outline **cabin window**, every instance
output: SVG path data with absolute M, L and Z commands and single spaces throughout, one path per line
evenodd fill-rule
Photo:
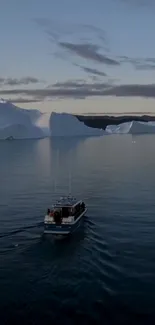
M 69 208 L 67 207 L 62 207 L 62 216 L 63 218 L 67 218 L 70 214 Z

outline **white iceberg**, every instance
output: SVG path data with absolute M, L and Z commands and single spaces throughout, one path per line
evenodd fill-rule
M 76 116 L 66 113 L 58 113 L 52 112 L 50 119 L 50 126 L 51 136 L 62 136 L 60 137 L 69 136 L 102 136 L 104 133 L 104 131 L 99 129 L 86 126 L 84 123 L 79 121 Z
M 57 136 L 62 137 L 89 136 L 101 136 L 105 134 L 151 134 L 155 133 L 155 122 L 139 122 L 135 121 L 123 123 L 118 125 L 111 125 L 107 126 L 105 131 L 101 129 L 94 128 L 86 126 L 83 122 L 79 121 L 76 116 L 66 113 L 43 113 L 38 110 L 30 109 L 22 109 L 16 106 L 9 102 L 0 99 L 0 139 L 34 139 L 48 137 L 55 137 Z
M 42 118 L 43 114 L 38 110 L 34 110 L 22 109 L 17 107 L 11 103 L 3 100 L 0 100 L 0 139 L 9 139 L 7 138 L 15 139 L 32 139 L 41 138 L 45 137 L 47 133 L 43 127 L 37 125 Z
M 66 136 L 99 136 L 104 134 L 104 131 L 99 129 L 88 127 L 84 123 L 79 121 L 76 117 L 71 114 L 63 113 L 42 113 L 38 110 L 30 109 L 24 109 L 17 107 L 8 101 L 0 100 L 0 139 L 34 139 L 46 137 L 57 136 L 65 137 Z
M 154 134 L 155 132 L 155 123 L 153 122 L 137 122 L 133 121 L 132 124 L 132 125 L 129 131 L 130 134 Z
M 117 125 L 111 125 L 107 126 L 105 131 L 106 131 L 107 134 L 154 134 L 155 132 L 155 122 L 143 122 L 131 121 L 133 122 L 128 122 Z
M 125 122 L 127 123 L 123 123 L 118 125 L 109 125 L 107 126 L 105 131 L 107 132 L 105 133 L 112 134 L 124 134 L 129 133 L 130 127 L 131 129 L 132 122 Z

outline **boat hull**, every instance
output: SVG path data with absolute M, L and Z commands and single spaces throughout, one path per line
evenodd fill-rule
M 68 224 L 63 224 L 63 223 L 59 225 L 52 223 L 44 223 L 44 233 L 47 234 L 59 235 L 66 236 L 73 233 L 73 232 L 77 230 L 80 225 L 81 221 L 82 217 L 83 218 L 87 211 L 87 209 L 85 209 L 77 219 L 75 222 Z

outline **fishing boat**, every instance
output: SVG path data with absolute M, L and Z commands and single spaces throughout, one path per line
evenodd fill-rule
M 72 233 L 77 230 L 80 225 L 81 221 L 81 220 L 86 213 L 87 209 L 83 200 L 77 200 L 76 197 L 69 195 L 70 196 L 66 196 L 60 197 L 60 198 L 52 207 L 51 209 L 48 209 L 44 219 L 44 233 L 56 235 L 68 235 Z

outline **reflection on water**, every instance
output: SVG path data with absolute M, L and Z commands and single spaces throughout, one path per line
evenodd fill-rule
M 69 153 L 68 152 L 68 151 L 75 150 L 77 146 L 81 143 L 82 143 L 88 139 L 87 137 L 52 137 L 50 140 L 51 146 L 53 151 L 58 150 L 59 150 L 65 154 Z

